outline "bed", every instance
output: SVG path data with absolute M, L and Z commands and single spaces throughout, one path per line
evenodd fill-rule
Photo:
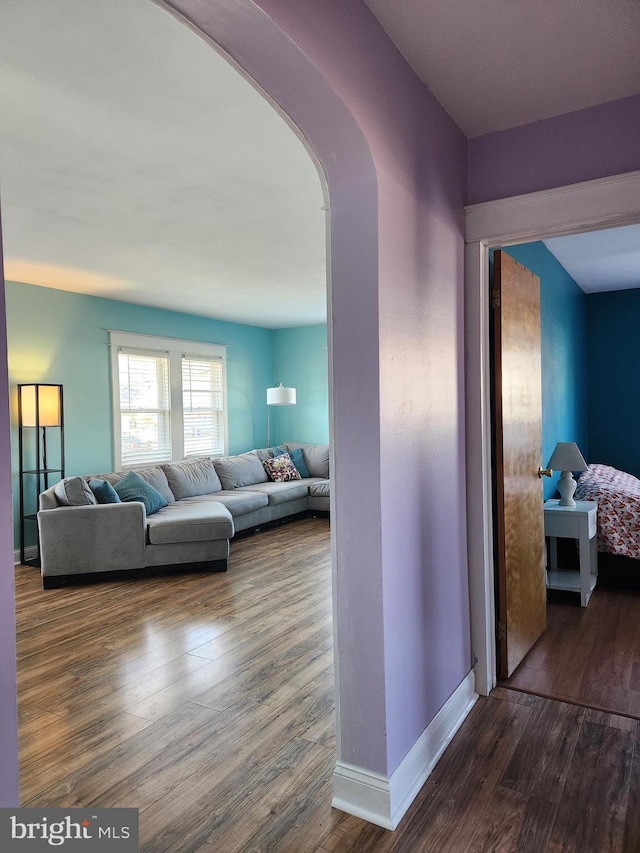
M 598 503 L 598 520 L 597 543 L 599 551 L 640 559 L 640 479 L 607 465 L 601 464 L 588 464 L 588 470 L 579 477 L 574 499 L 594 501 Z

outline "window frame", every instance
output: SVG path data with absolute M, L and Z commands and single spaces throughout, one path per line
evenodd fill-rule
M 226 346 L 224 345 L 113 330 L 108 330 L 109 340 L 112 398 L 111 405 L 112 421 L 113 457 L 114 470 L 127 470 L 144 466 L 140 464 L 122 466 L 122 441 L 118 355 L 122 351 L 130 351 L 151 356 L 169 357 L 169 388 L 171 461 L 182 461 L 184 457 L 184 428 L 183 405 L 182 364 L 184 358 L 220 361 L 222 368 L 222 394 L 223 452 L 212 456 L 228 455 L 228 406 L 227 395 Z M 162 464 L 158 462 L 149 461 L 146 465 Z

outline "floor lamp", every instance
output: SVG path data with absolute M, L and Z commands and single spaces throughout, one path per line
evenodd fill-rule
M 296 404 L 296 388 L 285 387 L 280 383 L 278 386 L 267 389 L 267 446 L 271 447 L 270 430 L 270 406 L 290 406 Z
M 39 551 L 37 528 L 38 495 L 50 486 L 50 479 L 53 475 L 56 479 L 65 478 L 64 446 L 63 385 L 46 383 L 18 384 L 19 471 L 20 537 L 21 564 L 39 565 Z M 35 522 L 36 538 L 33 558 L 26 559 L 26 528 L 28 522 Z M 47 445 L 48 431 L 53 428 L 57 435 L 53 464 L 49 458 Z

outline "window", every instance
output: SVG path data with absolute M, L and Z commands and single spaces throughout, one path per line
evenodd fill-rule
M 222 346 L 119 332 L 110 332 L 113 390 L 115 468 L 126 468 L 199 456 L 225 455 L 227 449 L 226 380 L 226 348 Z

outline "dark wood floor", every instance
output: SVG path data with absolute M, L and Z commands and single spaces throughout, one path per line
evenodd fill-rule
M 195 574 L 43 591 L 35 569 L 17 568 L 18 650 L 22 805 L 38 806 L 134 806 L 140 809 L 141 850 L 217 853 L 299 853 L 355 851 L 359 853 L 493 851 L 625 851 L 640 851 L 640 722 L 501 688 L 478 702 L 394 834 L 330 809 L 334 760 L 329 533 L 328 521 L 311 518 L 233 542 L 228 574 Z
M 579 607 L 578 596 L 569 593 L 552 595 L 547 605 L 547 629 L 505 685 L 548 697 L 578 703 L 610 712 L 640 717 L 640 589 L 599 585 L 595 590 L 586 609 Z

